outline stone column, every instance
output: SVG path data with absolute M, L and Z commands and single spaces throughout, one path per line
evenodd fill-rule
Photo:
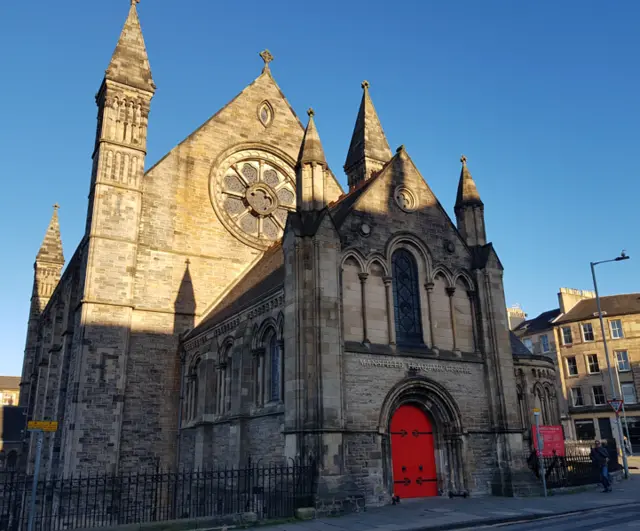
M 476 294 L 474 290 L 468 290 L 467 295 L 469 300 L 471 315 L 474 352 L 479 352 L 478 333 L 477 328 L 476 315 L 476 311 L 475 296 Z
M 393 297 L 392 288 L 392 276 L 384 276 L 383 281 L 385 286 L 387 309 L 387 314 L 388 334 L 389 342 L 392 346 L 396 344 L 396 339 L 394 317 Z
M 437 347 L 435 340 L 434 333 L 433 315 L 432 308 L 432 293 L 434 289 L 435 285 L 433 282 L 428 282 L 424 285 L 427 292 L 427 298 L 428 312 L 429 326 L 430 334 L 431 348 L 435 350 Z
M 369 342 L 368 338 L 367 323 L 367 315 L 366 292 L 366 282 L 369 275 L 368 273 L 359 273 L 359 277 L 361 284 L 362 321 L 363 325 L 363 343 Z
M 446 292 L 449 297 L 450 314 L 452 331 L 453 347 L 453 351 L 457 351 L 456 328 L 456 321 L 455 317 L 454 308 L 453 297 L 455 293 L 455 287 L 447 287 Z

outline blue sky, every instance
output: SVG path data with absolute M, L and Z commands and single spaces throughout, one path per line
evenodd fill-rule
M 262 62 L 257 52 L 268 47 L 275 57 L 271 71 L 299 116 L 312 105 L 329 164 L 345 183 L 342 169 L 361 95 L 360 81 L 369 79 L 372 96 L 392 149 L 403 143 L 443 205 L 452 216 L 461 154 L 465 154 L 485 204 L 488 238 L 493 241 L 504 265 L 507 304 L 520 303 L 530 316 L 556 305 L 556 292 L 562 286 L 591 289 L 589 261 L 614 257 L 624 247 L 632 257 L 630 261 L 599 267 L 599 283 L 603 294 L 640 291 L 639 178 L 635 157 L 638 153 L 640 113 L 638 54 L 640 5 L 637 1 L 597 2 L 589 0 L 493 1 L 325 1 L 309 3 L 284 1 L 141 0 L 139 11 L 157 89 L 151 110 L 147 168 L 224 105 L 260 73 Z M 0 221 L 3 230 L 0 319 L 0 374 L 20 374 L 33 271 L 32 264 L 56 201 L 61 204 L 60 218 L 66 258 L 70 258 L 84 231 L 96 113 L 94 98 L 128 11 L 128 1 L 72 2 L 33 0 L 29 2 L 2 2 L 0 13 L 0 173 L 4 190 Z

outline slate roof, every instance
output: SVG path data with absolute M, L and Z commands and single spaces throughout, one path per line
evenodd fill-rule
M 640 314 L 640 293 L 632 293 L 600 297 L 601 309 L 604 315 L 610 317 L 633 314 Z M 595 298 L 579 301 L 571 310 L 555 321 L 555 324 L 559 324 L 591 319 L 597 316 L 597 306 Z
M 529 350 L 517 337 L 512 331 L 509 332 L 511 345 L 513 355 L 521 357 L 530 356 L 533 354 Z
M 526 320 L 519 324 L 514 330 L 515 333 L 530 334 L 540 333 L 553 327 L 552 321 L 560 315 L 560 308 L 546 311 L 540 314 L 536 317 L 532 319 Z
M 267 250 L 263 256 L 229 292 L 213 310 L 188 334 L 187 338 L 192 338 L 255 303 L 265 296 L 282 288 L 284 284 L 284 258 L 281 243 L 277 243 Z

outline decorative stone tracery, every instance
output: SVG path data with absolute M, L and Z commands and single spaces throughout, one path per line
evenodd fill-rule
M 255 149 L 237 151 L 217 165 L 212 172 L 210 188 L 213 206 L 219 218 L 228 230 L 243 242 L 257 249 L 265 250 L 282 236 L 288 212 L 295 209 L 295 175 L 292 166 L 271 152 Z

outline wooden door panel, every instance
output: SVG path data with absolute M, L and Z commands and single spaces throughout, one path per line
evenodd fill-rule
M 402 498 L 410 498 L 432 496 L 437 496 L 437 490 L 434 439 L 432 425 L 426 414 L 418 407 L 411 405 L 402 405 L 394 414 L 391 424 L 391 442 L 394 494 Z

